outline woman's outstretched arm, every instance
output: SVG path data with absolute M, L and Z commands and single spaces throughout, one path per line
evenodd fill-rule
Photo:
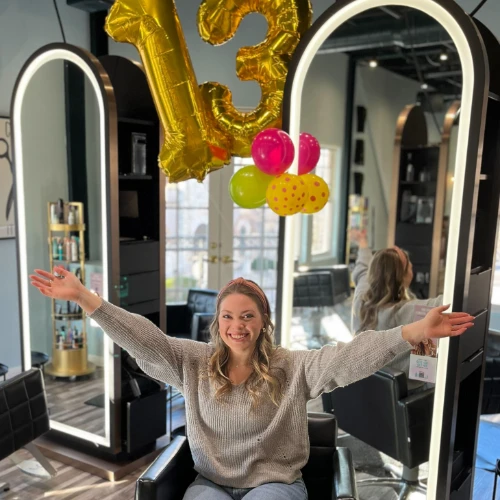
M 366 331 L 356 336 L 351 342 L 324 346 L 321 350 L 301 351 L 293 354 L 302 358 L 305 379 L 309 398 L 316 398 L 324 392 L 329 392 L 339 387 L 348 385 L 369 376 L 384 366 L 399 354 L 410 350 L 425 339 L 436 338 L 442 338 L 460 335 L 473 325 L 473 317 L 466 313 L 457 313 L 445 314 L 444 311 L 450 306 L 441 306 L 431 310 L 424 319 L 404 326 L 381 332 Z

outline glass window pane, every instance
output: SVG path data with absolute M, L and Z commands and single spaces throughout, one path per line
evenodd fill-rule
M 335 162 L 336 150 L 322 147 L 321 151 L 320 158 L 314 173 L 322 178 L 327 184 L 330 190 L 330 196 L 329 200 L 323 209 L 317 213 L 310 216 L 312 225 L 311 257 L 327 254 L 332 255 L 332 226 L 334 199 L 334 194 Z
M 208 176 L 202 184 L 193 179 L 176 184 L 167 184 L 166 193 L 166 302 L 186 301 L 189 288 L 207 288 L 208 229 L 209 215 L 208 201 L 209 179 Z
M 249 210 L 234 205 L 233 212 L 233 250 L 234 254 L 233 277 L 241 276 L 254 281 L 260 285 L 268 297 L 272 311 L 275 311 L 276 297 L 277 275 L 278 243 L 279 217 L 266 204 L 261 208 Z M 235 158 L 234 159 L 234 172 L 246 166 L 253 165 L 253 160 L 249 158 Z

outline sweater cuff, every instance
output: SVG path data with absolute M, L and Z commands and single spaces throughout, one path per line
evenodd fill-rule
M 400 326 L 386 331 L 386 332 L 390 346 L 391 346 L 391 350 L 395 356 L 412 350 L 414 347 L 411 343 L 407 342 L 402 336 L 402 326 Z
M 110 303 L 105 300 L 101 298 L 102 301 L 99 307 L 98 307 L 93 311 L 91 313 L 87 313 L 86 316 L 93 319 L 97 321 L 101 318 L 108 316 L 112 313 L 112 309 L 113 307 Z

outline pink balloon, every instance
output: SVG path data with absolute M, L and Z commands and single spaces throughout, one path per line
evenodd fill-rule
M 317 139 L 309 133 L 301 133 L 299 140 L 299 159 L 298 174 L 300 175 L 307 174 L 315 168 L 320 158 L 320 145 Z
M 265 174 L 274 176 L 282 174 L 289 168 L 293 161 L 295 153 L 295 149 L 292 140 L 286 132 L 275 128 L 270 128 L 262 131 L 256 136 L 252 144 L 251 153 L 256 166 Z

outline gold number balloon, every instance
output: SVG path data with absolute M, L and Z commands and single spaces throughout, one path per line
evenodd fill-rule
M 258 45 L 239 49 L 236 61 L 237 76 L 244 81 L 256 81 L 261 87 L 261 100 L 258 107 L 250 113 L 241 113 L 234 107 L 230 90 L 219 83 L 207 82 L 201 86 L 202 95 L 214 127 L 222 130 L 227 137 L 231 138 L 231 153 L 243 157 L 250 156 L 251 143 L 256 134 L 267 127 L 281 128 L 281 111 L 284 88 L 289 62 L 302 34 L 310 27 L 312 16 L 310 0 L 203 0 L 198 13 L 198 28 L 202 39 L 216 46 L 231 39 L 235 34 L 243 18 L 250 13 L 261 13 L 268 21 L 268 31 L 265 40 Z
M 110 11 L 106 21 L 106 31 L 115 41 L 133 44 L 137 49 L 143 62 L 152 94 L 165 134 L 165 139 L 160 152 L 159 164 L 172 183 L 192 178 L 202 181 L 209 172 L 222 167 L 230 160 L 228 136 L 209 122 L 201 96 L 175 5 L 174 0 L 116 0 Z

